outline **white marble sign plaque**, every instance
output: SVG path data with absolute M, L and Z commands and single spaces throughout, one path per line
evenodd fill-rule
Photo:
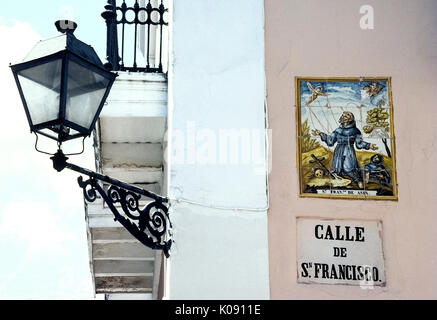
M 385 275 L 382 242 L 382 223 L 378 221 L 330 220 L 307 218 L 297 218 L 297 245 L 298 283 L 311 284 L 326 284 L 368 286 L 385 286 Z

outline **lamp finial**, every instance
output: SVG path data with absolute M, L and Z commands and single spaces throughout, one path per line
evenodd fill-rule
M 55 25 L 58 31 L 62 33 L 66 33 L 73 34 L 77 28 L 78 25 L 73 21 L 69 20 L 59 20 L 55 22 Z

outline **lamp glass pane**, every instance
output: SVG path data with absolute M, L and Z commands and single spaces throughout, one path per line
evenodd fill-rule
M 58 119 L 59 115 L 60 103 L 61 74 L 62 68 L 62 60 L 60 59 L 17 72 L 18 73 L 18 77 L 33 125 L 36 125 Z
M 66 116 L 66 120 L 70 121 L 87 129 L 91 129 L 91 126 L 110 82 L 110 80 L 70 60 L 69 64 L 68 81 L 67 97 Z

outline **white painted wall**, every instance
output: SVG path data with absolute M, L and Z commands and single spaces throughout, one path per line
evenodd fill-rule
M 171 16 L 169 91 L 169 125 L 171 138 L 169 142 L 169 193 L 175 242 L 171 258 L 167 263 L 167 299 L 269 299 L 269 274 L 268 269 L 266 147 L 264 47 L 264 0 L 192 0 L 187 1 L 173 1 Z M 255 153 L 254 157 L 234 163 L 230 161 L 220 163 L 220 134 L 225 130 L 242 130 L 250 133 L 249 145 L 240 145 L 236 150 L 244 150 L 245 156 Z
M 178 204 L 172 203 L 171 217 L 174 227 L 174 238 L 176 242 L 172 250 L 172 255 L 169 261 L 169 299 L 175 299 L 269 299 L 269 293 L 267 237 L 267 213 L 256 213 L 207 209 L 186 204 Z

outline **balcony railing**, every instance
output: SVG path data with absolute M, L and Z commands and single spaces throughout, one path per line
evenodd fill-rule
M 108 70 L 117 71 L 146 72 L 153 73 L 164 73 L 166 68 L 164 64 L 167 60 L 168 27 L 168 22 L 164 21 L 169 10 L 165 6 L 164 0 L 136 0 L 131 8 L 124 0 L 119 7 L 115 0 L 108 0 L 108 4 L 105 7 L 106 11 L 102 13 L 102 17 L 106 20 L 107 28 L 107 58 L 108 62 L 105 66 Z

